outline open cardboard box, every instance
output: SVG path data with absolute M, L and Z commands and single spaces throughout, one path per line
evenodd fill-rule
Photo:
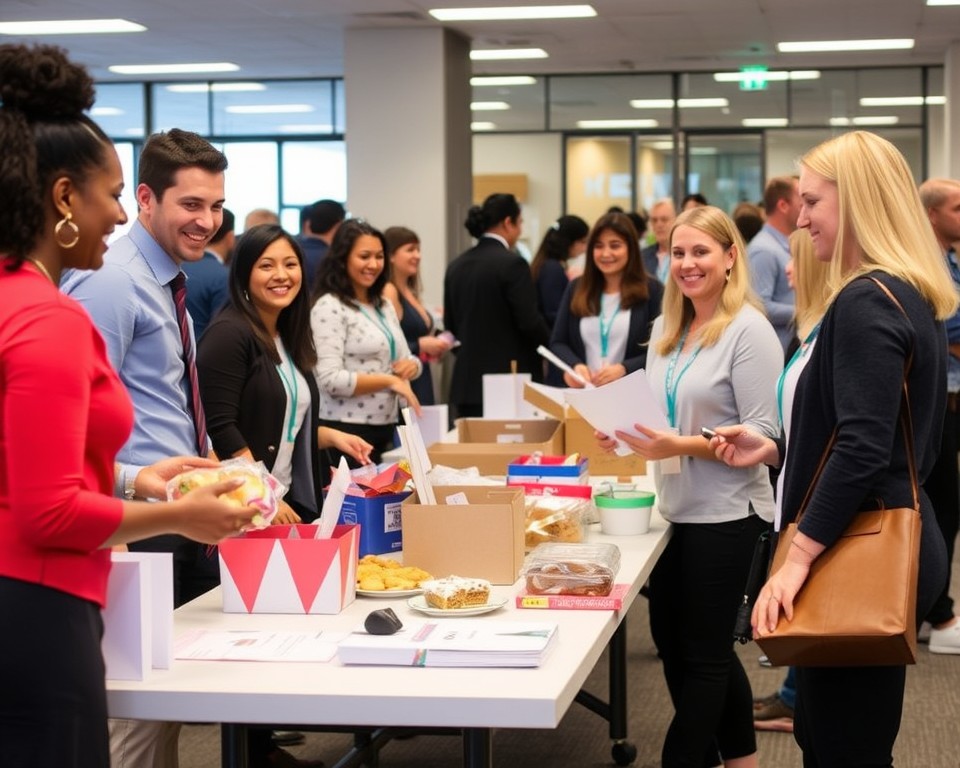
M 553 419 L 503 420 L 466 418 L 457 420 L 458 443 L 436 443 L 428 447 L 427 452 L 432 463 L 457 468 L 477 466 L 482 475 L 506 475 L 508 464 L 521 455 L 534 453 L 538 451 L 546 455 L 556 455 L 564 452 L 564 429 L 563 422 Z
M 337 525 L 330 539 L 318 539 L 319 525 L 291 525 L 276 525 L 222 541 L 218 547 L 224 613 L 243 613 L 336 614 L 356 599 L 356 575 L 360 529 L 357 525 Z
M 576 452 L 588 459 L 590 472 L 592 476 L 611 475 L 622 477 L 646 474 L 646 462 L 642 457 L 632 454 L 621 456 L 611 453 L 607 453 L 600 449 L 594 436 L 594 429 L 574 408 L 550 396 L 547 392 L 548 388 L 525 385 L 524 390 L 524 398 L 543 412 L 563 420 L 565 437 L 564 452 L 568 455 Z
M 517 580 L 524 556 L 525 511 L 523 494 L 520 489 L 488 486 L 436 486 L 434 490 L 438 503 L 434 505 L 419 504 L 415 494 L 402 503 L 404 563 L 417 566 L 440 578 L 451 575 L 485 579 L 494 584 L 511 585 Z

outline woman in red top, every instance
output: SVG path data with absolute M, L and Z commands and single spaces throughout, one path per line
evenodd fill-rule
M 123 179 L 117 155 L 106 135 L 83 113 L 94 101 L 93 81 L 84 69 L 70 63 L 59 48 L 0 45 L 0 253 L 0 610 L 7 631 L 0 633 L 0 764 L 5 768 L 46 766 L 107 768 L 109 761 L 100 609 L 104 604 L 111 546 L 168 531 L 213 544 L 249 522 L 255 510 L 230 506 L 215 497 L 235 487 L 235 482 L 212 485 L 169 503 L 132 502 L 114 498 L 114 455 L 128 437 L 134 415 L 128 395 L 106 358 L 104 343 L 83 309 L 56 288 L 62 269 L 93 269 L 101 266 L 106 236 L 127 219 L 119 200 Z M 140 497 L 163 497 L 166 480 L 198 460 L 170 459 L 141 471 L 132 490 Z M 24 648 L 37 663 L 24 664 Z

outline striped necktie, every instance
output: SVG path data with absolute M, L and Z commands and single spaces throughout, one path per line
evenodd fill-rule
M 201 400 L 194 352 L 191 340 L 186 304 L 186 278 L 183 272 L 179 272 L 170 283 L 172 289 L 180 332 L 183 350 L 183 357 L 189 382 L 191 402 L 197 441 L 197 452 L 199 456 L 207 456 L 207 435 L 204 411 Z

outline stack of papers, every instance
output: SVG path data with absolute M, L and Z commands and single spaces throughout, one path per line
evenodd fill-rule
M 371 635 L 361 630 L 346 637 L 338 646 L 338 656 L 341 664 L 402 666 L 469 667 L 537 667 L 542 663 L 555 641 L 558 629 L 556 623 L 477 620 L 440 620 L 409 624 L 394 635 L 386 636 Z

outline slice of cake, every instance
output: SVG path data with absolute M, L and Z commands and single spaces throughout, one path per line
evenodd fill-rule
M 421 583 L 424 598 L 429 606 L 444 610 L 465 608 L 485 605 L 489 600 L 491 582 L 482 579 L 464 578 L 456 576 L 450 576 L 443 579 L 428 580 Z

